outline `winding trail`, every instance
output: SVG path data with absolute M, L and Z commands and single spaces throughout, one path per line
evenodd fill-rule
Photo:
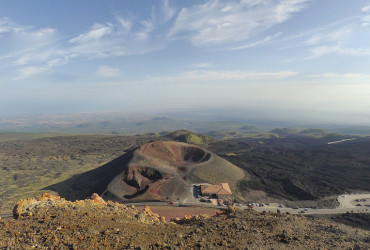
M 255 207 L 254 209 L 258 211 L 264 211 L 269 212 L 267 211 L 276 212 L 278 210 L 282 213 L 288 212 L 292 214 L 301 214 L 299 213 L 306 214 L 341 214 L 349 212 L 350 213 L 370 213 L 370 193 L 365 193 L 361 194 L 354 194 L 340 195 L 337 199 L 340 205 L 336 208 L 330 209 L 316 209 L 310 208 L 303 213 L 303 208 L 298 209 L 294 209 L 289 207 L 280 208 L 278 203 L 272 203 L 268 206 L 262 207 Z M 367 201 L 356 201 L 356 199 L 364 199 Z
M 353 194 L 341 195 L 336 199 L 340 204 L 337 208 L 331 209 L 319 209 L 307 208 L 309 209 L 302 214 L 303 208 L 295 209 L 288 207 L 281 208 L 278 203 L 271 203 L 267 206 L 263 207 L 254 207 L 253 209 L 257 211 L 276 212 L 278 210 L 282 213 L 298 214 L 313 215 L 337 214 L 350 213 L 370 213 L 370 193 L 364 193 L 362 194 Z M 164 206 L 168 207 L 168 202 L 135 202 L 131 203 L 122 203 L 127 206 L 133 205 L 138 206 Z M 192 207 L 217 208 L 221 208 L 223 207 L 206 204 L 192 203 L 183 203 L 184 206 Z M 12 213 L 5 213 L 0 215 L 1 219 L 9 219 L 13 217 Z M 249 209 L 249 206 L 240 206 L 239 209 Z M 360 200 L 364 199 L 367 201 L 356 201 L 356 198 Z M 171 205 L 174 207 L 178 207 L 178 203 L 177 205 Z M 362 206 L 355 206 L 359 204 Z
M 357 138 L 350 138 L 348 139 L 344 139 L 342 140 L 329 142 L 327 143 L 328 145 L 340 143 L 344 142 L 349 141 L 355 140 Z

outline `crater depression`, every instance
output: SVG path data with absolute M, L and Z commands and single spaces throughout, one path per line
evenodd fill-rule
M 147 201 L 180 200 L 184 202 L 191 202 L 193 198 L 192 188 L 192 184 L 201 183 L 209 183 L 228 182 L 235 195 L 238 196 L 237 187 L 238 181 L 246 177 L 244 171 L 236 166 L 207 150 L 195 145 L 180 142 L 168 141 L 157 141 L 147 143 L 134 151 L 130 160 L 122 166 L 122 172 L 112 179 L 103 194 L 103 198 L 113 200 L 126 202 L 131 201 L 143 200 Z

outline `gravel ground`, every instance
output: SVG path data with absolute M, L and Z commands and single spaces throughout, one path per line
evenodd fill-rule
M 325 249 L 366 249 L 370 247 L 370 236 L 368 231 L 354 228 L 324 219 L 308 218 L 302 216 L 270 213 L 261 213 L 251 210 L 238 211 L 234 208 L 229 208 L 228 212 L 214 217 L 204 216 L 187 216 L 183 219 L 168 223 L 161 217 L 155 214 L 147 207 L 141 210 L 110 202 L 106 203 L 97 196 L 90 200 L 71 202 L 49 195 L 45 195 L 38 199 L 29 199 L 18 202 L 15 211 L 16 220 L 0 221 L 0 248 L 36 249 L 121 249 L 131 248 L 150 249 L 154 248 L 207 249 L 224 248 L 237 249 Z

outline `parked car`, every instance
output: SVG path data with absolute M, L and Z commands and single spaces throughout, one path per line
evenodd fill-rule
M 298 206 L 294 206 L 293 209 L 299 209 L 299 207 Z
M 284 208 L 284 205 L 283 204 L 279 204 L 279 206 L 277 207 Z

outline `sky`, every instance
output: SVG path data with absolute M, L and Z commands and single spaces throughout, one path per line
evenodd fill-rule
M 331 117 L 333 121 L 370 122 L 370 1 L 326 0 L 243 0 L 236 1 L 208 0 L 187 1 L 179 0 L 81 0 L 77 1 L 23 0 L 0 1 L 0 114 L 32 114 L 88 112 L 150 112 L 179 111 L 218 108 L 260 110 L 288 114 L 306 114 L 306 119 Z

